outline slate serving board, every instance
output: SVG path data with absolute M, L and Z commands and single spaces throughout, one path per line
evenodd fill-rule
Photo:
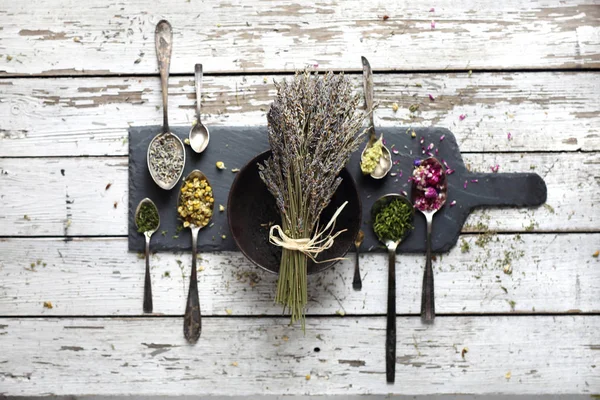
M 446 128 L 429 128 L 383 127 L 376 130 L 384 135 L 388 148 L 397 149 L 399 154 L 391 154 L 395 164 L 390 172 L 398 175 L 378 180 L 363 176 L 360 170 L 360 150 L 354 153 L 347 167 L 354 178 L 359 189 L 363 210 L 363 230 L 366 236 L 360 251 L 384 251 L 372 231 L 370 223 L 370 208 L 376 199 L 384 194 L 407 192 L 410 199 L 411 185 L 407 180 L 412 172 L 414 160 L 427 158 L 422 149 L 432 143 L 434 147 L 431 151 L 438 159 L 443 160 L 456 172 L 448 176 L 448 199 L 445 207 L 437 213 L 434 219 L 432 242 L 433 251 L 438 253 L 447 251 L 456 244 L 463 225 L 472 209 L 478 207 L 501 207 L 506 206 L 529 207 L 539 206 L 546 201 L 547 191 L 543 178 L 534 173 L 473 173 L 466 170 L 454 135 Z M 227 197 L 235 175 L 231 170 L 242 167 L 258 154 L 269 148 L 266 127 L 230 127 L 216 126 L 210 128 L 210 146 L 201 154 L 194 153 L 189 146 L 185 146 L 187 150 L 184 177 L 194 169 L 199 169 L 207 176 L 213 188 L 215 203 L 214 225 L 200 231 L 198 242 L 200 252 L 237 250 L 228 228 L 226 212 L 218 212 L 218 204 L 226 205 Z M 177 230 L 178 222 L 176 208 L 177 197 L 180 184 L 170 191 L 161 190 L 153 181 L 148 171 L 146 157 L 148 145 L 153 137 L 161 131 L 160 125 L 129 128 L 129 218 L 128 243 L 130 251 L 144 251 L 144 236 L 136 231 L 134 213 L 139 201 L 146 197 L 152 198 L 159 210 L 162 225 L 152 238 L 152 251 L 179 251 L 191 249 L 191 235 L 189 229 Z M 425 218 L 416 211 L 414 223 L 415 229 L 399 247 L 399 252 L 425 252 Z M 190 127 L 171 127 L 172 132 L 184 140 L 188 135 Z M 216 161 L 223 161 L 228 169 L 219 171 L 215 166 Z M 414 129 L 417 138 L 412 138 L 410 134 Z M 448 206 L 455 199 L 456 206 Z

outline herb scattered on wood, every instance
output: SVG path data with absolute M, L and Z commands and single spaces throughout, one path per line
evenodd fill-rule
M 373 223 L 373 229 L 376 235 L 382 240 L 390 240 L 395 242 L 401 239 L 408 230 L 413 229 L 411 222 L 413 213 L 412 207 L 407 203 L 397 199 L 395 199 L 381 209 L 377 214 Z

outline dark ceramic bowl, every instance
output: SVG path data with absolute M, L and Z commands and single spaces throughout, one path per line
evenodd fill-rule
M 228 204 L 228 221 L 232 236 L 241 252 L 251 261 L 258 266 L 268 271 L 275 273 L 279 272 L 282 249 L 269 242 L 269 224 L 281 224 L 281 219 L 273 197 L 259 176 L 257 163 L 261 163 L 269 157 L 271 152 L 267 151 L 258 155 L 237 173 L 229 193 Z M 336 220 L 335 231 L 348 229 L 337 237 L 333 246 L 320 254 L 317 260 L 326 260 L 345 256 L 353 244 L 361 225 L 361 214 L 362 210 L 360 198 L 354 181 L 349 172 L 344 168 L 339 176 L 343 179 L 330 203 L 321 214 L 319 226 L 324 227 L 344 200 L 349 202 Z M 323 271 L 334 265 L 337 261 L 318 263 L 308 260 L 307 274 L 311 274 Z

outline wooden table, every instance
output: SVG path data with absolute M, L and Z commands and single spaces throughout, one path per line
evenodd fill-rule
M 600 7 L 596 0 L 496 1 L 485 0 L 396 2 L 330 1 L 301 4 L 289 1 L 208 2 L 178 0 L 163 4 L 149 1 L 0 1 L 0 353 L 0 395 L 24 395 L 266 395 L 433 394 L 600 394 L 600 260 L 593 255 L 600 249 Z M 155 315 L 142 315 L 143 260 L 127 250 L 127 127 L 162 123 L 160 92 L 153 38 L 155 23 L 165 17 L 175 28 L 169 99 L 172 125 L 189 125 L 193 117 L 193 68 L 196 61 L 205 64 L 204 109 L 207 125 L 265 125 L 266 112 L 275 93 L 273 81 L 285 79 L 307 64 L 322 70 L 345 70 L 360 90 L 360 55 L 368 57 L 375 72 L 376 119 L 380 125 L 443 126 L 454 131 L 470 169 L 484 171 L 499 163 L 501 172 L 534 170 L 546 180 L 548 204 L 537 209 L 483 209 L 471 215 L 457 246 L 434 263 L 438 317 L 433 326 L 424 326 L 418 317 L 424 256 L 398 256 L 398 344 L 396 385 L 386 385 L 384 354 L 387 261 L 382 254 L 362 256 L 363 291 L 352 291 L 352 261 L 310 279 L 307 334 L 288 324 L 274 300 L 276 277 L 255 268 L 238 253 L 202 254 L 199 282 L 204 320 L 202 339 L 194 346 L 186 345 L 181 330 L 191 255 L 158 253 L 151 257 Z

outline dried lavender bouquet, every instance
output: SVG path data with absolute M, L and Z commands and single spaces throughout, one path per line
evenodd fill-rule
M 323 232 L 327 237 L 323 238 L 316 232 L 320 214 L 328 204 L 341 182 L 339 174 L 361 142 L 364 134 L 362 127 L 365 115 L 362 111 L 357 111 L 361 96 L 352 93 L 351 82 L 342 74 L 336 75 L 330 72 L 324 75 L 312 74 L 306 70 L 295 74 L 294 80 L 276 83 L 277 95 L 267 115 L 269 140 L 272 155 L 263 164 L 259 164 L 260 176 L 274 197 L 282 219 L 281 228 L 272 226 L 270 241 L 283 246 L 279 275 L 276 300 L 291 312 L 291 324 L 300 319 L 304 330 L 305 323 L 305 308 L 307 301 L 307 262 L 309 257 L 314 259 L 322 249 L 331 244 L 336 235 Z M 274 228 L 278 229 L 283 240 L 273 240 Z M 308 241 L 313 244 L 312 251 L 305 248 Z

